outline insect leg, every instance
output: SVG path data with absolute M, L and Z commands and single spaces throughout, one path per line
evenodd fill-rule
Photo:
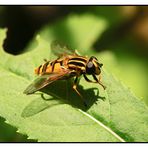
M 95 75 L 92 75 L 95 81 L 101 85 L 104 89 L 105 91 L 106 87 L 107 86 L 104 86 L 100 80 L 101 77 L 99 77 L 99 81 Z
M 86 81 L 88 82 L 95 83 L 99 83 L 105 90 L 106 88 L 102 83 L 100 80 L 101 80 L 101 76 L 99 76 L 99 81 L 95 75 L 93 75 L 93 77 L 95 81 L 95 82 L 91 80 L 89 80 L 85 74 L 83 75 Z
M 74 81 L 73 88 L 80 97 L 82 97 L 78 90 L 77 91 L 77 86 L 78 78 L 77 75 Z
M 87 103 L 86 102 L 80 93 L 77 89 L 78 76 L 77 78 L 77 75 L 74 81 L 73 88 L 79 96 L 80 96 L 83 101 L 85 106 L 87 107 Z
M 84 77 L 87 82 L 96 83 L 96 80 L 95 82 L 87 78 L 87 77 L 84 73 L 83 75 Z

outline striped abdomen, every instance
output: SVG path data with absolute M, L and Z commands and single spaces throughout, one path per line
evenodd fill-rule
M 39 66 L 39 67 L 35 69 L 35 74 L 39 75 L 46 74 L 54 72 L 57 73 L 61 71 L 62 61 L 55 61 L 57 62 L 53 61 L 51 62 L 49 61 L 45 63 L 44 64 Z
M 82 72 L 82 70 L 85 70 L 86 68 L 87 58 L 80 56 L 74 57 L 76 56 L 71 56 L 67 57 L 53 61 L 50 62 L 50 61 L 47 62 L 35 69 L 35 74 L 40 75 L 54 72 L 56 73 L 58 73 L 64 70 L 63 69 L 62 67 L 66 68 L 67 70 L 67 68 L 71 70 Z

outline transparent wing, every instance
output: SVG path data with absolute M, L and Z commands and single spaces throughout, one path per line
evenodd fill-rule
M 56 40 L 52 42 L 51 45 L 51 49 L 54 54 L 58 56 L 60 56 L 64 54 L 74 54 L 75 52 L 75 50 L 70 49 L 68 46 L 63 43 Z
M 70 73 L 70 71 L 68 70 L 66 70 L 60 73 L 51 73 L 47 75 L 43 75 L 38 77 L 38 78 L 33 81 L 33 83 L 32 83 L 27 87 L 23 93 L 28 94 L 26 95 L 32 94 L 39 90 L 55 81 L 63 78 L 64 77 L 69 75 Z

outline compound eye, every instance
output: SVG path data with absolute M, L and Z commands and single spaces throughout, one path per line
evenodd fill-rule
M 92 62 L 88 62 L 87 66 L 88 68 L 92 68 L 93 67 L 93 63 Z
M 86 72 L 87 74 L 91 74 L 95 73 L 95 67 L 93 63 L 94 62 L 88 62 L 86 68 Z

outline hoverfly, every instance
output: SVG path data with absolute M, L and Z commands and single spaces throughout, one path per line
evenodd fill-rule
M 50 84 L 58 80 L 65 80 L 74 77 L 75 79 L 74 78 L 73 88 L 80 97 L 83 98 L 77 88 L 78 80 L 78 78 L 82 75 L 87 82 L 97 83 L 100 84 L 105 90 L 105 86 L 101 83 L 100 78 L 101 80 L 101 67 L 104 65 L 101 63 L 99 63 L 96 57 L 92 56 L 89 58 L 84 56 L 80 56 L 76 51 L 71 50 L 66 46 L 63 44 L 56 41 L 55 41 L 51 43 L 51 50 L 52 50 L 54 54 L 58 56 L 58 58 L 52 61 L 49 61 L 45 60 L 45 63 L 41 65 L 35 69 L 35 74 L 39 75 L 38 76 L 38 78 L 34 80 L 34 82 L 28 86 L 24 92 L 26 95 L 32 94 Z M 88 75 L 92 75 L 94 81 L 90 80 L 87 76 Z M 100 76 L 97 79 L 96 75 Z M 86 105 L 85 100 L 83 100 L 85 105 Z

